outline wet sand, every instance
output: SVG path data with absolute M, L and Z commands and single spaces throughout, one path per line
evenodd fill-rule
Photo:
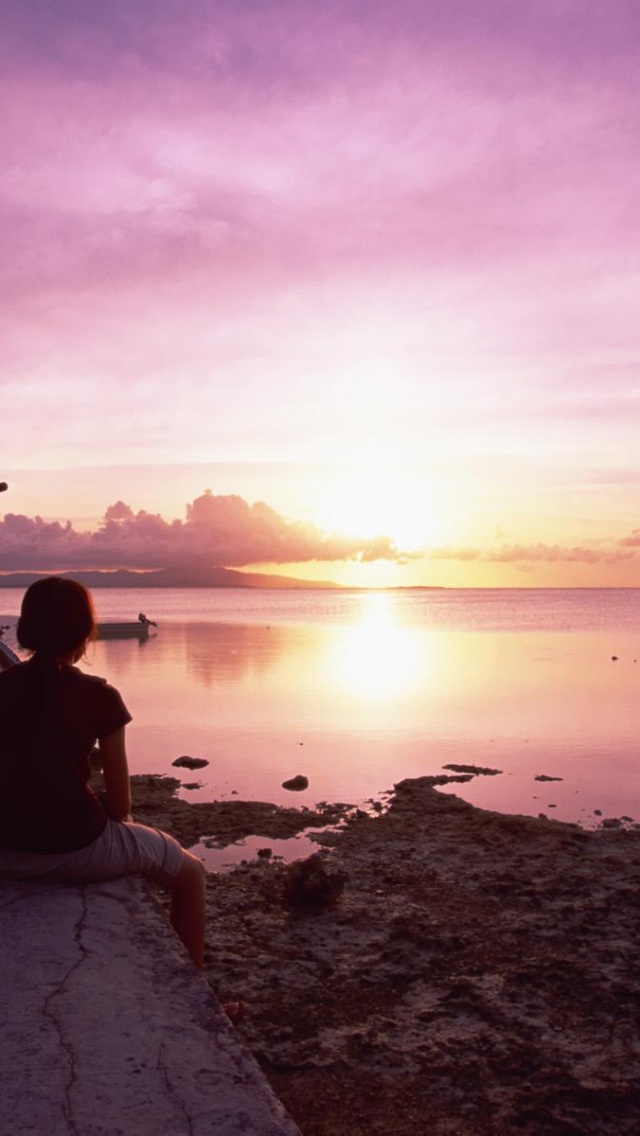
M 486 1136 L 507 1133 L 618 1136 L 640 1132 L 640 833 L 620 823 L 591 832 L 549 820 L 506 816 L 477 809 L 436 787 L 443 777 L 401 781 L 382 815 L 351 814 L 344 829 L 320 837 L 330 870 L 348 875 L 341 897 L 328 906 L 292 909 L 283 901 L 289 869 L 281 863 L 258 858 L 231 871 L 208 876 L 209 920 L 206 975 L 221 1000 L 244 999 L 249 1010 L 237 1029 L 306 1136 Z M 207 834 L 220 843 L 255 832 L 271 840 L 312 825 L 333 824 L 348 808 L 320 809 L 318 814 L 241 801 L 199 806 L 176 800 L 174 779 L 134 777 L 135 819 L 164 826 L 188 846 Z

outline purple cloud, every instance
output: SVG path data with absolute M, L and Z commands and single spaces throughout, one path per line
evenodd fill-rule
M 640 530 L 630 537 L 607 547 L 570 546 L 550 545 L 540 541 L 530 545 L 519 544 L 504 544 L 493 549 L 444 547 L 431 550 L 428 554 L 430 559 L 470 562 L 510 563 L 527 566 L 537 563 L 567 563 L 592 565 L 611 564 L 636 558 L 635 547 L 640 548 Z
M 636 549 L 640 550 L 640 529 L 636 529 L 628 536 L 622 539 L 618 542 L 620 547 L 624 549 L 629 549 L 633 550 Z
M 239 496 L 217 496 L 208 491 L 188 505 L 186 521 L 166 521 L 162 516 L 141 510 L 135 514 L 125 502 L 118 501 L 107 509 L 100 528 L 90 532 L 78 532 L 69 521 L 65 524 L 8 513 L 0 523 L 0 571 L 23 570 L 51 571 L 73 568 L 100 569 L 117 568 L 150 569 L 168 567 L 240 567 L 265 563 L 281 564 L 357 559 L 365 563 L 382 559 L 406 564 L 409 554 L 399 551 L 389 538 L 381 537 L 366 541 L 328 534 L 311 524 L 288 520 L 261 501 L 252 505 Z

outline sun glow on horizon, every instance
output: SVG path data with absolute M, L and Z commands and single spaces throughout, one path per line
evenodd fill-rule
M 351 537 L 375 538 L 385 536 L 391 539 L 399 550 L 410 553 L 420 551 L 429 545 L 443 543 L 450 538 L 452 510 L 445 502 L 443 493 L 418 475 L 366 469 L 354 471 L 328 484 L 321 492 L 319 501 L 314 511 L 316 523 L 327 531 Z

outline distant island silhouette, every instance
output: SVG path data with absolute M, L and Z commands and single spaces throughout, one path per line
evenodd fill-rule
M 75 579 L 91 588 L 238 588 L 368 590 L 387 590 L 361 588 L 343 585 L 329 581 L 305 580 L 287 576 L 244 572 L 227 568 L 215 567 L 213 568 L 161 569 L 141 572 L 121 569 L 111 571 L 93 570 L 79 570 L 56 573 L 67 578 Z M 43 576 L 52 573 L 38 572 L 12 572 L 0 575 L 0 587 L 25 588 Z M 413 586 L 409 590 L 443 590 L 439 587 Z
M 78 570 L 55 573 L 67 578 L 74 579 L 91 588 L 103 587 L 112 588 L 219 588 L 232 587 L 255 588 L 296 588 L 341 589 L 341 585 L 327 581 L 308 581 L 277 575 L 250 573 L 219 567 L 208 568 L 169 568 L 145 571 L 132 571 L 127 569 L 109 570 Z M 11 572 L 0 576 L 0 587 L 27 587 L 36 580 L 52 573 L 36 572 Z

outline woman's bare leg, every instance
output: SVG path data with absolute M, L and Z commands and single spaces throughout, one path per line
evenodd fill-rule
M 170 888 L 171 895 L 171 909 L 170 918 L 173 927 L 185 946 L 195 966 L 199 969 L 203 967 L 206 915 L 206 890 L 205 885 L 206 875 L 203 863 L 193 854 L 183 849 L 183 864 L 177 876 L 172 877 L 163 872 L 161 882 Z
M 171 922 L 176 932 L 181 939 L 197 969 L 202 969 L 203 963 L 206 922 L 206 873 L 203 863 L 191 853 L 182 848 L 183 864 L 177 876 L 171 876 L 164 871 L 156 872 L 151 877 L 155 882 L 169 889 L 171 894 Z M 233 1024 L 239 1023 L 245 1012 L 245 1004 L 241 1001 L 222 1003 L 222 1008 Z

